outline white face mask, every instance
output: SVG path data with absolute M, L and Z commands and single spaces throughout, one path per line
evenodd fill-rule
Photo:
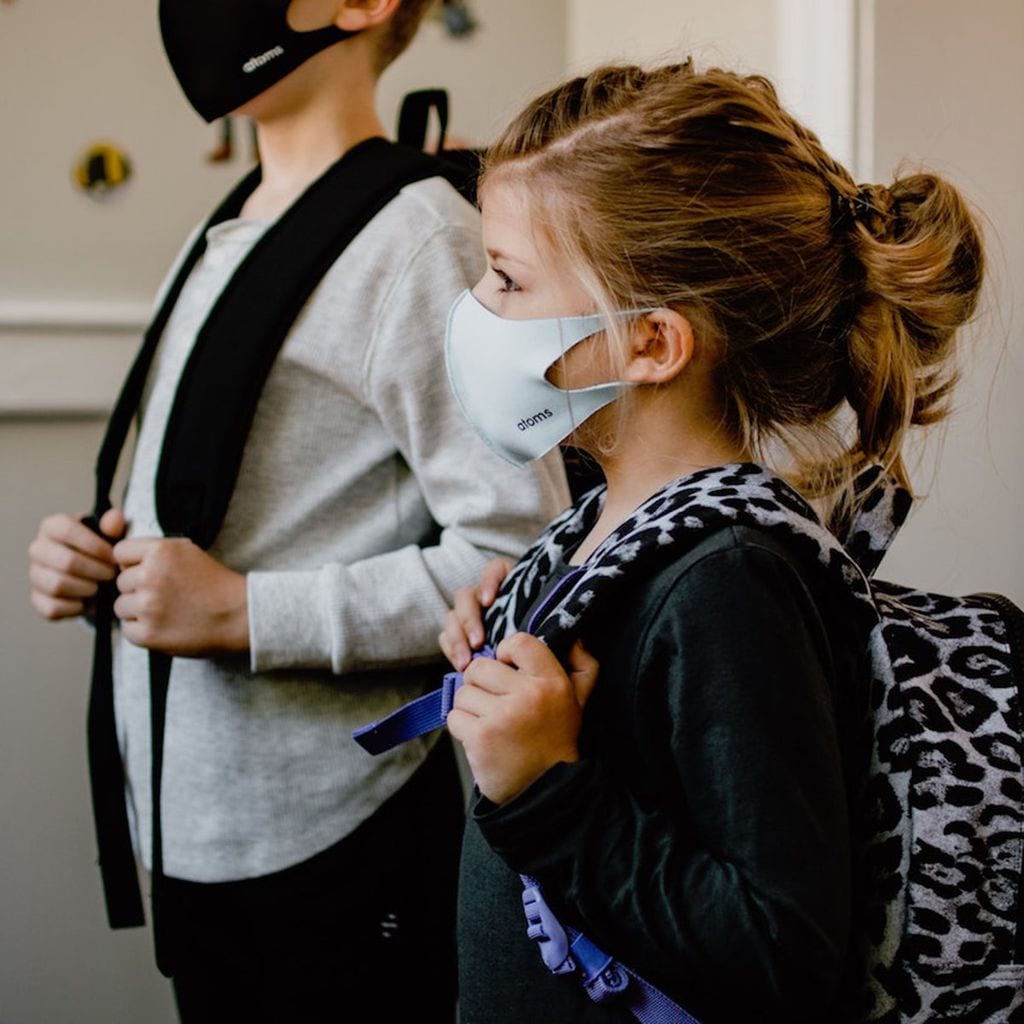
M 446 358 L 450 383 L 465 415 L 484 440 L 501 456 L 519 468 L 550 451 L 590 416 L 619 397 L 630 384 L 622 381 L 564 390 L 550 383 L 544 376 L 550 367 L 576 344 L 609 326 L 602 315 L 507 320 L 489 311 L 467 290 L 456 299 L 449 314 L 446 343 Z M 640 310 L 622 316 L 640 316 Z

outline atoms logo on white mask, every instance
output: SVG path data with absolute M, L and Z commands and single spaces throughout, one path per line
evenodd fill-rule
M 555 414 L 549 409 L 545 408 L 539 412 L 518 422 L 517 427 L 520 431 L 525 431 L 541 422 L 550 418 Z

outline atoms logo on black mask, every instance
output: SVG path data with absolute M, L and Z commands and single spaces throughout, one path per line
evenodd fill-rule
M 268 63 L 272 60 L 283 55 L 285 51 L 282 46 L 278 45 L 263 53 L 249 59 L 242 67 L 243 72 L 249 74 Z

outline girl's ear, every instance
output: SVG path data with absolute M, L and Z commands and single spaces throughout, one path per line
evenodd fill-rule
M 666 384 L 678 377 L 689 365 L 694 356 L 694 335 L 689 319 L 672 309 L 658 309 L 646 315 L 635 323 L 631 334 L 629 359 L 623 379 L 632 383 Z

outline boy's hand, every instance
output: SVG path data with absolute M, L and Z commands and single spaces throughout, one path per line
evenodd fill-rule
M 493 604 L 501 584 L 513 567 L 513 563 L 505 559 L 497 558 L 490 561 L 484 568 L 480 582 L 476 587 L 461 588 L 455 592 L 454 608 L 446 614 L 442 631 L 439 635 L 439 647 L 457 671 L 464 671 L 471 661 L 471 651 L 481 648 L 485 640 L 482 611 Z
M 99 585 L 113 579 L 118 571 L 110 541 L 117 541 L 125 532 L 125 519 L 120 509 L 109 509 L 100 520 L 103 538 L 71 515 L 56 514 L 42 520 L 36 536 L 29 546 L 29 577 L 31 585 L 31 602 L 40 615 L 49 620 L 57 620 L 82 615 L 88 601 L 96 595 Z
M 497 805 L 511 800 L 556 763 L 579 761 L 577 744 L 583 708 L 596 682 L 599 665 L 578 640 L 570 652 L 568 674 L 545 644 L 527 633 L 517 633 L 503 641 L 496 650 L 497 660 L 476 658 L 464 672 L 464 684 L 456 693 L 447 721 L 451 734 L 462 743 L 478 787 L 485 796 Z
M 133 538 L 116 544 L 112 553 L 122 571 L 117 577 L 119 596 L 114 605 L 124 635 L 136 645 L 175 656 L 198 657 L 244 652 L 249 648 L 246 577 L 222 565 L 189 540 L 181 538 Z

